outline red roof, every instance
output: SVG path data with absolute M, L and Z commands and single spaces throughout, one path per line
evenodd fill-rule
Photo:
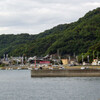
M 50 64 L 50 61 L 40 61 L 40 64 Z

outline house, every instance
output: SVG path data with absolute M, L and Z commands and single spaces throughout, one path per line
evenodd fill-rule
M 83 65 L 92 65 L 89 63 L 83 62 Z
M 9 65 L 9 61 L 2 61 L 3 64 L 8 65 Z
M 64 65 L 68 65 L 69 64 L 69 60 L 67 59 L 61 59 L 63 64 Z
M 100 65 L 100 61 L 98 61 L 98 65 Z
M 98 59 L 93 59 L 92 65 L 98 65 Z
M 50 61 L 47 59 L 45 59 L 41 57 L 30 57 L 28 60 L 29 63 L 34 66 L 36 64 L 38 66 L 46 66 L 50 65 Z M 45 56 L 45 58 L 46 58 L 46 57 Z

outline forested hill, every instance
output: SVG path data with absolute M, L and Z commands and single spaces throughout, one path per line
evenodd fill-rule
M 22 34 L 18 35 L 0 35 L 0 56 L 1 56 L 5 53 L 6 53 L 13 56 L 20 56 L 24 54 L 28 56 L 41 55 L 49 54 L 53 54 L 57 52 L 57 50 L 58 48 L 61 55 L 70 54 L 70 55 L 74 53 L 79 54 L 88 52 L 94 50 L 91 48 L 96 47 L 94 48 L 98 47 L 100 49 L 100 13 L 100 8 L 98 8 L 94 10 L 89 12 L 83 17 L 78 20 L 79 21 L 69 24 L 62 24 L 55 27 L 51 29 L 37 35 Z M 95 51 L 97 50 L 96 48 Z M 99 50 L 98 51 L 99 53 Z

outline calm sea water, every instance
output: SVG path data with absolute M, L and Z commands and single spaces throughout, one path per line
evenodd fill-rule
M 78 77 L 70 78 L 72 77 L 58 78 L 31 78 L 30 71 L 26 70 L 13 70 L 15 71 L 7 70 L 1 70 L 0 73 L 0 100 L 100 100 L 100 78 L 98 77 Z

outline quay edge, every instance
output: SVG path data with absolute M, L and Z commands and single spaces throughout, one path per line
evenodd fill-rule
M 63 69 L 49 70 L 33 70 L 35 69 L 31 70 L 31 77 L 100 77 L 100 69 L 83 69 L 85 70 L 79 69 Z

